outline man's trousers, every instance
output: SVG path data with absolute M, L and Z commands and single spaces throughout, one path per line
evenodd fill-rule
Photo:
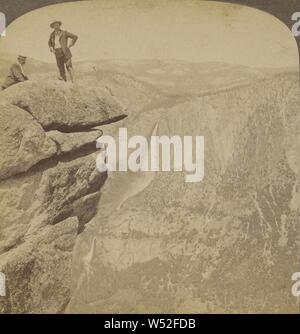
M 67 81 L 66 74 L 65 65 L 67 68 L 72 68 L 72 63 L 71 59 L 67 59 L 64 53 L 63 52 L 62 48 L 58 48 L 60 49 L 55 49 L 55 53 L 56 59 L 57 64 L 61 78 L 65 81 Z

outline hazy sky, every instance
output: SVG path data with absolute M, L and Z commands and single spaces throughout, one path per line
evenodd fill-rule
M 274 17 L 266 13 L 248 7 L 207 1 L 149 0 L 94 0 L 49 6 L 29 13 L 14 21 L 7 29 L 7 36 L 0 39 L 0 52 L 19 53 L 44 61 L 53 62 L 53 55 L 49 53 L 47 44 L 50 32 L 49 23 L 55 19 L 63 21 L 63 28 L 78 35 L 79 39 L 77 44 L 73 49 L 74 60 L 110 58 L 127 58 L 131 59 L 150 58 L 174 58 L 196 62 L 211 61 L 221 61 L 241 64 L 249 66 L 277 67 L 298 66 L 298 56 L 296 43 L 289 30 L 286 26 Z

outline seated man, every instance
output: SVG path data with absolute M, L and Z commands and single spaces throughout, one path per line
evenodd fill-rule
M 27 57 L 19 55 L 17 59 L 17 62 L 12 65 L 10 69 L 9 73 L 5 81 L 2 86 L 2 88 L 3 90 L 7 88 L 12 85 L 28 80 L 28 78 L 25 74 L 23 68 L 24 64 L 25 65 Z

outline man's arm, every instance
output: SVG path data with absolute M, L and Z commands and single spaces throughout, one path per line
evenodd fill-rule
M 54 51 L 54 47 L 52 41 L 53 43 L 52 35 L 52 33 L 49 38 L 48 45 L 51 53 L 52 52 Z
M 71 39 L 71 42 L 68 47 L 70 48 L 70 47 L 74 46 L 78 39 L 78 36 L 74 34 L 67 32 L 66 33 L 67 37 Z
M 13 66 L 12 64 L 11 71 L 14 77 L 18 82 L 22 82 L 27 80 L 29 79 L 25 76 L 23 74 L 20 68 L 17 64 L 14 64 Z

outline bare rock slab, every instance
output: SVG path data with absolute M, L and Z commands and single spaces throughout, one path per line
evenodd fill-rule
M 123 109 L 115 99 L 103 90 L 96 90 L 77 85 L 70 85 L 63 82 L 55 81 L 44 82 L 38 81 L 29 81 L 8 88 L 1 95 L 11 103 L 31 113 L 36 120 L 47 130 L 61 130 L 70 129 L 74 131 L 89 128 L 96 125 L 106 124 L 126 116 Z

